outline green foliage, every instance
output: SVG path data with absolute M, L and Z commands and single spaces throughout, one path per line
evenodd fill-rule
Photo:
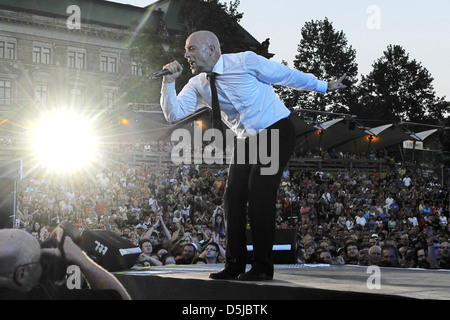
M 237 12 L 239 0 L 231 1 L 229 5 L 223 4 L 216 0 L 181 0 L 178 15 L 178 20 L 185 29 L 168 32 L 163 32 L 157 27 L 148 27 L 136 33 L 133 38 L 129 47 L 131 59 L 139 64 L 142 70 L 142 77 L 137 77 L 126 84 L 124 92 L 124 100 L 135 102 L 159 103 L 161 82 L 157 80 L 149 81 L 149 77 L 169 62 L 176 60 L 183 64 L 184 60 L 184 47 L 187 36 L 193 32 L 200 30 L 208 30 L 213 32 L 220 38 L 223 53 L 236 52 L 241 48 L 242 36 L 238 23 L 244 14 Z M 189 68 L 185 68 L 184 72 L 177 80 L 176 85 L 178 91 L 186 84 L 190 77 Z M 136 30 L 139 22 L 135 22 L 131 29 Z
M 239 44 L 241 41 L 239 23 L 244 14 L 237 11 L 240 1 L 238 0 L 229 3 L 229 6 L 221 3 L 217 0 L 182 0 L 178 17 L 179 21 L 185 26 L 186 36 L 196 31 L 203 30 L 208 30 L 215 33 L 221 41 L 222 53 L 229 53 L 239 51 Z
M 353 105 L 356 100 L 355 92 L 353 86 L 356 81 L 358 67 L 355 61 L 356 55 L 356 51 L 350 46 L 343 32 L 336 31 L 326 17 L 324 21 L 313 21 L 307 22 L 301 31 L 301 39 L 294 62 L 294 67 L 300 71 L 313 74 L 319 79 L 328 81 L 335 77 L 340 78 L 345 72 L 347 76 L 343 83 L 348 86 L 348 89 L 331 93 L 326 95 L 314 92 L 299 91 L 287 89 L 277 89 L 290 109 L 296 106 L 303 108 L 323 111 L 344 112 L 349 112 L 349 106 Z
M 389 45 L 382 55 L 373 65 L 373 70 L 366 76 L 362 76 L 362 80 L 359 88 L 359 95 L 360 97 L 358 115 L 362 117 L 374 119 L 398 121 L 406 121 L 430 123 L 437 123 L 438 119 L 443 119 L 445 113 L 450 111 L 448 103 L 442 98 L 437 98 L 432 83 L 433 79 L 428 70 L 415 60 L 411 60 L 405 49 L 398 45 Z
M 300 71 L 313 74 L 319 79 L 328 81 L 335 77 L 339 77 L 346 73 L 348 77 L 343 81 L 347 89 L 325 94 L 293 90 L 285 87 L 275 86 L 277 92 L 288 108 L 300 107 L 306 109 L 353 114 L 361 119 L 439 123 L 450 111 L 450 103 L 436 96 L 432 83 L 433 79 L 428 71 L 417 60 L 411 60 L 405 50 L 400 45 L 390 45 L 380 58 L 374 62 L 372 71 L 366 76 L 362 75 L 358 84 L 358 67 L 356 61 L 356 50 L 349 44 L 343 31 L 336 31 L 330 21 L 326 19 L 307 22 L 301 30 L 301 38 L 293 66 Z M 181 0 L 177 18 L 183 30 L 163 32 L 157 27 L 148 28 L 136 33 L 129 47 L 131 57 L 142 69 L 143 77 L 135 77 L 126 83 L 122 100 L 128 102 L 142 102 L 159 103 L 161 81 L 149 81 L 149 76 L 173 60 L 184 62 L 184 46 L 186 38 L 190 33 L 200 30 L 210 30 L 220 38 L 223 53 L 227 53 L 248 50 L 242 43 L 244 35 L 240 33 L 239 22 L 244 13 L 238 13 L 239 0 L 232 1 L 227 5 L 215 0 Z M 185 85 L 191 76 L 188 67 L 176 82 L 178 92 Z

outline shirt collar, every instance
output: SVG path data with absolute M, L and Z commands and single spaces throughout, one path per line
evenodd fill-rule
M 213 68 L 212 72 L 220 75 L 223 74 L 224 67 L 223 64 L 223 56 L 221 55 Z

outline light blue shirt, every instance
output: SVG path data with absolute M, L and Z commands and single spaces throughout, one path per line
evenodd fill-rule
M 289 116 L 290 112 L 285 106 L 273 89 L 272 84 L 287 86 L 297 90 L 306 90 L 326 93 L 328 83 L 317 79 L 314 75 L 301 72 L 265 58 L 249 51 L 235 54 L 222 54 L 212 71 L 217 74 L 216 84 L 223 122 L 239 137 L 256 134 L 278 121 Z M 170 122 L 179 120 L 203 107 L 211 107 L 212 103 L 210 84 L 206 73 L 201 73 L 191 78 L 191 79 L 177 96 L 174 83 L 167 84 L 163 83 L 161 91 L 161 106 L 166 119 Z

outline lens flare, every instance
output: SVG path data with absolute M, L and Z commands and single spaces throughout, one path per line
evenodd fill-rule
M 84 117 L 73 112 L 61 111 L 42 116 L 31 131 L 33 152 L 40 164 L 47 166 L 52 170 L 61 171 L 72 171 L 76 169 L 81 169 L 95 160 L 97 151 L 98 140 L 94 131 L 93 120 Z

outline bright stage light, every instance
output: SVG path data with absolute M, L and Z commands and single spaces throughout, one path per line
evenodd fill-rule
M 94 131 L 93 120 L 82 116 L 73 112 L 63 111 L 43 115 L 32 130 L 32 147 L 35 155 L 40 165 L 44 165 L 53 170 L 66 172 L 81 169 L 95 160 L 97 149 L 97 138 Z

